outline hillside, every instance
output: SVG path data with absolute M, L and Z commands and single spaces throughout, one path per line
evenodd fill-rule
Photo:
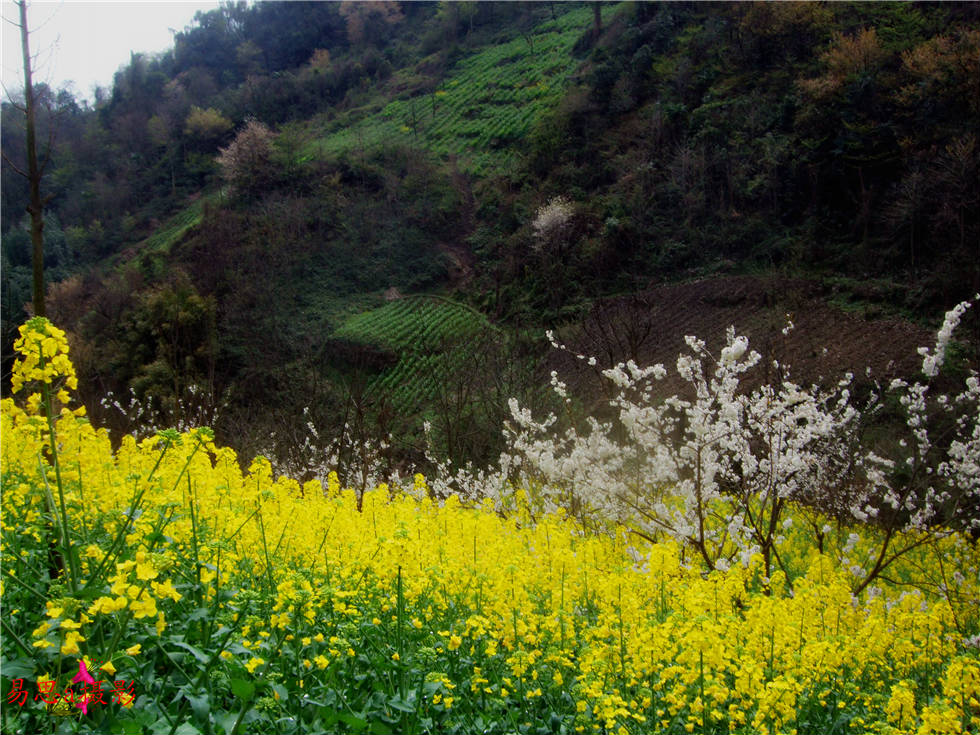
M 372 96 L 369 103 L 323 122 L 316 139 L 304 148 L 308 155 L 339 154 L 360 150 L 403 146 L 422 148 L 438 156 L 459 157 L 461 169 L 480 177 L 491 175 L 494 170 L 513 169 L 520 159 L 521 145 L 541 118 L 559 103 L 569 88 L 571 78 L 580 69 L 582 61 L 571 53 L 594 18 L 588 7 L 573 7 L 550 19 L 544 19 L 517 37 L 484 44 L 472 43 L 434 84 L 423 73 L 431 57 L 422 60 L 413 68 L 394 73 L 383 85 L 384 107 Z M 616 7 L 610 3 L 601 11 L 606 19 L 614 17 Z
M 441 457 L 482 462 L 495 459 L 510 396 L 544 410 L 553 399 L 542 390 L 553 367 L 576 370 L 547 349 L 543 329 L 558 326 L 564 340 L 611 363 L 628 357 L 670 363 L 690 332 L 715 343 L 731 323 L 765 346 L 789 311 L 797 327 L 780 347 L 801 381 L 873 365 L 876 376 L 915 371 L 915 353 L 944 309 L 980 290 L 980 94 L 980 6 L 973 4 L 296 3 L 227 4 L 176 35 L 173 51 L 151 58 L 136 54 L 92 108 L 44 88 L 43 131 L 58 127 L 46 185 L 48 302 L 51 317 L 69 330 L 85 401 L 97 422 L 130 431 L 150 413 L 160 425 L 204 421 L 246 457 L 262 452 L 293 462 L 301 446 L 351 462 L 356 445 L 383 442 L 391 467 L 421 462 L 427 440 Z M 29 295 L 29 242 L 22 220 L 3 218 L 2 327 L 6 356 Z M 11 105 L 3 104 L 4 155 L 22 159 L 23 123 Z M 6 164 L 1 179 L 4 212 L 22 212 L 27 194 Z M 962 360 L 977 360 L 980 332 L 969 326 Z M 109 392 L 133 408 L 121 410 L 100 403 Z M 614 330 L 637 331 L 623 343 Z
M 850 372 L 861 374 L 868 368 L 872 377 L 882 383 L 918 372 L 922 361 L 916 350 L 935 341 L 929 329 L 873 309 L 858 311 L 844 309 L 845 304 L 834 302 L 834 287 L 811 280 L 752 276 L 712 277 L 656 287 L 630 296 L 597 300 L 583 319 L 559 331 L 558 338 L 574 354 L 596 355 L 599 369 L 630 359 L 641 365 L 661 363 L 671 367 L 679 354 L 686 353 L 685 335 L 695 335 L 705 340 L 710 352 L 717 354 L 725 344 L 725 330 L 734 325 L 738 334 L 747 336 L 751 347 L 761 352 L 766 364 L 776 359 L 790 371 L 782 376 L 802 385 L 821 384 Z M 576 393 L 594 393 L 595 371 L 585 368 L 567 353 L 554 352 L 551 361 Z M 659 385 L 665 396 L 682 392 L 685 383 L 673 374 Z

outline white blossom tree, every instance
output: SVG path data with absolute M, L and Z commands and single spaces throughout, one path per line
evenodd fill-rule
M 563 196 L 555 196 L 546 204 L 539 207 L 531 224 L 534 232 L 536 246 L 539 250 L 544 249 L 561 249 L 564 245 L 570 234 L 574 210 L 572 203 Z
M 845 559 L 860 592 L 906 551 L 952 529 L 980 531 L 980 379 L 972 372 L 959 395 L 929 397 L 929 383 L 893 381 L 886 390 L 874 390 L 861 407 L 854 406 L 850 373 L 829 388 L 802 387 L 788 380 L 746 391 L 740 379 L 759 365 L 761 358 L 732 327 L 717 359 L 709 354 L 703 341 L 687 336 L 688 353 L 678 356 L 675 368 L 688 387 L 684 394 L 658 399 L 655 384 L 668 374 L 664 365 L 640 367 L 631 361 L 602 372 L 616 388 L 609 420 L 589 419 L 583 431 L 572 426 L 560 432 L 554 414 L 539 422 L 512 400 L 508 430 L 511 452 L 502 462 L 518 485 L 533 488 L 543 509 L 563 507 L 586 521 L 613 519 L 652 541 L 670 537 L 694 549 L 708 568 L 723 568 L 761 553 L 766 574 L 784 566 L 778 551 L 791 521 L 788 504 L 814 509 L 840 524 L 874 522 L 881 530 L 876 547 L 859 558 Z M 891 456 L 881 456 L 865 440 L 864 430 L 880 410 L 887 393 L 895 395 L 904 410 L 903 435 Z M 952 333 L 970 303 L 966 301 L 948 313 L 933 350 L 922 349 L 924 373 L 927 379 L 936 377 Z M 564 386 L 553 373 L 552 385 L 562 398 L 569 400 Z M 820 545 L 828 527 L 817 527 L 814 535 Z M 943 437 L 934 438 L 939 422 Z M 785 366 L 773 373 L 788 375 Z
M 271 159 L 275 135 L 265 124 L 251 118 L 226 148 L 221 149 L 217 161 L 222 176 L 235 191 L 247 197 L 258 193 L 271 177 Z

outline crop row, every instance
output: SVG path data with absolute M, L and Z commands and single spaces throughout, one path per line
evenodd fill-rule
M 486 318 L 466 306 L 442 299 L 423 297 L 412 297 L 398 300 L 372 310 L 353 316 L 336 332 L 335 336 L 393 348 L 436 349 L 444 340 L 454 339 L 478 332 L 487 327 Z
M 438 383 L 458 360 L 453 360 L 447 353 L 424 355 L 416 353 L 409 353 L 403 357 L 395 367 L 384 374 L 375 384 L 375 389 L 388 396 L 392 404 L 398 409 L 411 409 L 419 406 L 435 397 L 438 390 Z
M 352 317 L 336 332 L 335 336 L 390 348 L 399 351 L 398 362 L 375 378 L 369 388 L 384 395 L 397 407 L 410 412 L 435 397 L 439 389 L 438 382 L 476 356 L 468 345 L 469 339 L 489 328 L 489 323 L 482 315 L 466 306 L 443 299 L 427 297 L 413 297 L 399 300 Z
M 334 153 L 379 145 L 399 140 L 412 145 L 423 144 L 439 154 L 459 154 L 466 166 L 475 170 L 513 156 L 513 152 L 499 145 L 526 135 L 538 118 L 558 101 L 567 81 L 580 63 L 571 56 L 571 49 L 591 22 L 591 9 L 573 9 L 540 24 L 535 34 L 516 38 L 507 43 L 491 46 L 462 60 L 449 73 L 438 90 L 428 95 L 394 100 L 381 110 L 338 126 L 321 141 L 320 151 Z M 605 8 L 604 16 L 615 12 L 615 8 Z

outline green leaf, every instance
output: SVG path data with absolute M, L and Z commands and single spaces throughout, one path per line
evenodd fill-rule
M 189 702 L 196 718 L 202 720 L 206 720 L 210 710 L 210 703 L 207 693 L 197 693 L 193 694 L 185 693 L 185 697 Z
M 182 722 L 177 728 L 174 735 L 201 735 L 201 731 L 189 722 Z
M 186 621 L 194 621 L 206 618 L 210 615 L 210 611 L 206 608 L 201 607 L 194 610 L 185 617 Z
M 143 731 L 143 727 L 139 721 L 130 719 L 119 721 L 119 724 L 121 724 L 124 735 L 141 735 Z
M 239 679 L 232 679 L 230 684 L 233 695 L 238 699 L 246 703 L 251 701 L 255 691 L 255 684 L 251 681 Z
M 409 713 L 415 713 L 415 706 L 398 696 L 390 698 L 387 702 L 388 706 L 398 711 Z
M 226 712 L 228 713 L 215 714 L 214 718 L 216 723 L 226 735 L 231 732 L 238 717 L 238 712 Z
M 20 657 L 19 659 L 11 660 L 4 659 L 2 665 L 2 670 L 4 678 L 14 679 L 21 678 L 29 678 L 33 676 L 34 672 L 34 665 L 32 661 Z
M 171 644 L 188 651 L 201 663 L 207 663 L 210 661 L 210 657 L 198 649 L 184 642 L 171 640 Z
M 348 725 L 354 733 L 364 732 L 367 727 L 367 720 L 359 718 L 354 715 L 346 713 L 340 713 L 338 719 Z
M 321 723 L 323 730 L 328 731 L 340 720 L 339 714 L 332 708 L 322 703 L 307 700 L 307 703 L 320 707 L 319 716 L 316 720 Z
M 326 703 L 321 701 L 307 698 L 301 700 L 301 704 L 305 706 L 307 705 L 320 708 L 326 708 L 330 706 Z
M 268 685 L 280 698 L 281 702 L 285 703 L 289 696 L 288 690 L 281 684 L 273 682 Z

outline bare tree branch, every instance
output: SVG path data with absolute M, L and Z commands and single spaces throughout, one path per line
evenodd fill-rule
M 25 178 L 29 178 L 29 174 L 15 164 L 13 162 L 4 152 L 2 156 L 3 161 L 18 174 Z

